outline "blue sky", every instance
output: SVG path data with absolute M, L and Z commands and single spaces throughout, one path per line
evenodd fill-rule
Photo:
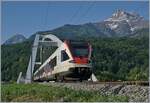
M 6 2 L 2 2 L 2 39 L 1 41 L 3 42 L 12 36 L 16 34 L 21 34 L 27 37 L 31 36 L 33 34 L 38 31 L 50 30 L 64 25 L 65 24 L 81 24 L 91 22 L 99 22 L 106 19 L 111 16 L 113 12 L 114 12 L 118 9 L 122 9 L 129 12 L 136 12 L 138 13 L 146 19 L 149 19 L 149 9 L 148 2 L 128 1 L 107 1 L 83 2 L 79 1 L 71 2 L 64 2 L 56 1 L 58 2 L 46 1 L 4 1 Z

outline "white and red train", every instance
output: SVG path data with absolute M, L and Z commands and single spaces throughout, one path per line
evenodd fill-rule
M 90 44 L 89 43 L 74 41 L 64 41 L 60 47 L 56 49 L 56 51 L 45 61 L 43 65 L 41 65 L 39 69 L 34 73 L 33 78 L 34 81 L 47 81 L 54 80 L 58 81 L 59 80 L 63 81 L 65 79 L 83 80 L 85 80 L 89 79 L 92 73 L 91 56 L 92 49 Z

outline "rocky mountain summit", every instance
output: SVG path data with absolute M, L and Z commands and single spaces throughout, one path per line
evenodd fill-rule
M 149 26 L 148 21 L 143 18 L 143 17 L 138 14 L 134 12 L 128 12 L 121 10 L 117 10 L 117 11 L 113 13 L 111 17 L 105 20 L 104 21 L 104 25 L 113 31 L 117 34 L 117 36 L 121 37 L 122 36 L 126 36 L 126 35 L 135 33 L 137 30 L 145 28 L 149 28 Z

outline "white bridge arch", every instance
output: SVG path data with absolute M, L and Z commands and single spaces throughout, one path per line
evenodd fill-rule
M 41 34 L 36 33 L 38 34 L 35 34 L 35 38 L 32 48 L 32 50 L 30 58 L 28 65 L 28 66 L 25 79 L 25 81 L 24 79 L 25 83 L 31 83 L 32 81 L 32 76 L 34 69 L 35 65 L 37 64 L 41 64 L 40 62 L 36 62 L 37 50 L 39 46 L 54 46 L 59 47 L 63 42 L 57 37 L 55 35 L 49 34 L 45 35 Z M 20 83 L 22 79 L 22 74 L 21 72 L 18 78 L 17 83 Z M 47 39 L 50 39 L 50 41 L 45 40 Z

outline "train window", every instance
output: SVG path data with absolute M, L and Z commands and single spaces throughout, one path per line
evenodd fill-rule
M 69 57 L 65 50 L 62 50 L 61 53 L 61 61 L 64 61 L 69 59 Z

